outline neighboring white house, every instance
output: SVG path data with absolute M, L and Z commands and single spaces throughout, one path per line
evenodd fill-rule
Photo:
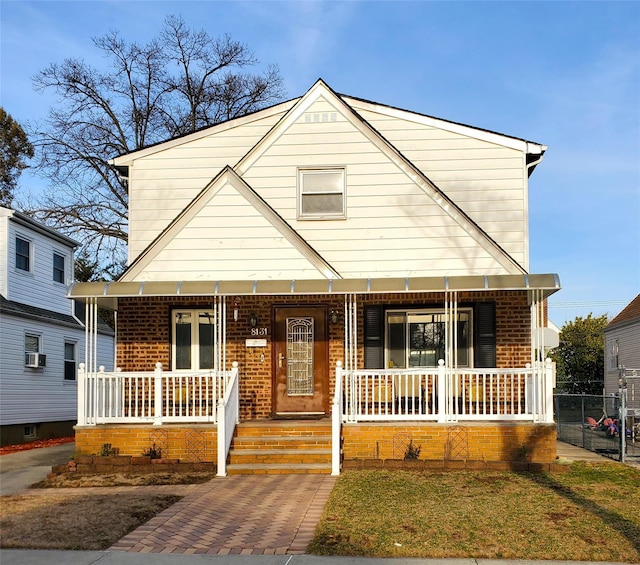
M 66 299 L 66 285 L 73 280 L 74 251 L 78 243 L 16 211 L 0 206 L 0 432 L 2 445 L 73 434 L 77 410 L 77 384 L 76 379 L 78 363 L 84 360 L 85 346 L 84 307 Z M 97 344 L 99 363 L 108 367 L 113 367 L 114 333 L 106 326 L 101 324 Z
M 605 390 L 607 394 L 617 393 L 619 389 L 619 380 L 622 375 L 621 370 L 625 369 L 625 376 L 638 376 L 629 380 L 629 406 L 640 409 L 640 294 L 612 319 L 604 330 L 605 338 L 605 372 L 604 376 Z

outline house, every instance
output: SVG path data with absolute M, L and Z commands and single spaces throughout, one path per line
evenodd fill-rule
M 605 341 L 605 367 L 604 382 L 606 395 L 618 394 L 621 384 L 626 386 L 628 415 L 633 421 L 628 422 L 628 428 L 634 430 L 634 437 L 636 430 L 640 431 L 636 426 L 640 421 L 640 293 L 616 316 L 609 322 L 604 331 Z
M 155 443 L 171 458 L 217 462 L 219 472 L 339 472 L 343 461 L 403 458 L 408 444 L 420 445 L 423 460 L 554 461 L 556 435 L 552 415 L 553 365 L 544 359 L 548 296 L 560 289 L 558 275 L 529 273 L 528 178 L 544 156 L 544 145 L 340 94 L 319 79 L 302 97 L 113 159 L 113 164 L 129 184 L 129 267 L 117 283 L 78 283 L 69 288 L 68 297 L 117 311 L 117 372 L 100 371 L 96 364 L 82 367 L 76 450 L 89 455 L 109 443 L 122 454 L 139 455 Z
M 79 245 L 75 241 L 35 221 L 26 215 L 8 208 L 0 207 L 0 425 L 2 446 L 40 439 L 72 435 L 77 416 L 77 367 L 85 352 L 84 307 L 76 314 L 76 304 L 66 299 L 67 286 L 73 279 L 74 249 Z M 102 323 L 97 334 L 97 353 L 102 365 L 113 369 L 114 333 Z

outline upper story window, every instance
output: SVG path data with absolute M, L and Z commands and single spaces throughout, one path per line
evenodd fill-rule
M 31 243 L 30 241 L 20 237 L 16 237 L 15 246 L 15 268 L 27 272 L 31 272 Z
M 346 217 L 345 170 L 341 168 L 332 168 L 330 169 L 300 169 L 298 183 L 298 216 L 302 219 L 333 219 Z
M 608 344 L 609 354 L 609 369 L 617 369 L 619 366 L 619 345 L 617 339 L 611 339 Z
M 65 280 L 65 258 L 63 255 L 53 252 L 53 281 L 64 284 Z
M 213 311 L 201 310 L 173 310 L 172 345 L 172 370 L 202 370 L 214 368 L 215 334 L 215 319 Z

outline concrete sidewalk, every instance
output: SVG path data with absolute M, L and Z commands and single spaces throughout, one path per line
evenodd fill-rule
M 44 480 L 51 471 L 52 466 L 66 464 L 75 453 L 75 442 L 21 451 L 0 456 L 0 495 L 14 494 L 28 488 L 35 483 Z
M 467 559 L 417 559 L 399 558 L 395 559 L 338 557 L 326 557 L 307 555 L 257 556 L 230 555 L 222 556 L 127 553 L 107 551 L 45 551 L 1 550 L 0 555 L 2 565 L 155 565 L 198 565 L 203 564 L 226 565 L 619 565 L 610 563 L 600 562 L 551 561 Z

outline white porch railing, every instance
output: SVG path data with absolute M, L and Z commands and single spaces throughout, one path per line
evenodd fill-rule
M 342 445 L 341 424 L 342 415 L 341 408 L 343 402 L 342 369 L 342 363 L 338 361 L 336 369 L 335 391 L 332 406 L 331 419 L 332 417 L 332 475 L 336 476 L 340 475 L 341 463 L 341 449 Z
M 470 421 L 515 421 L 553 422 L 553 407 L 554 367 L 551 360 L 533 367 L 528 364 L 525 368 L 503 369 L 454 369 L 445 367 L 442 360 L 436 369 L 343 370 L 340 363 L 336 369 L 336 383 L 342 383 L 342 402 L 336 407 L 342 410 L 342 422 L 419 420 L 443 422 Z
M 239 423 L 239 392 L 238 363 L 233 361 L 233 369 L 229 378 L 223 398 L 220 399 L 218 406 L 217 456 L 217 476 L 226 476 L 226 460 L 233 437 L 236 425 Z
M 157 426 L 166 423 L 191 422 L 217 422 L 217 409 L 218 403 L 225 393 L 225 385 L 237 369 L 237 363 L 231 371 L 205 371 L 182 373 L 162 371 L 162 365 L 158 363 L 154 372 L 105 372 L 102 366 L 98 372 L 86 372 L 84 364 L 80 364 L 78 375 L 78 425 L 92 425 L 114 423 L 152 423 Z

